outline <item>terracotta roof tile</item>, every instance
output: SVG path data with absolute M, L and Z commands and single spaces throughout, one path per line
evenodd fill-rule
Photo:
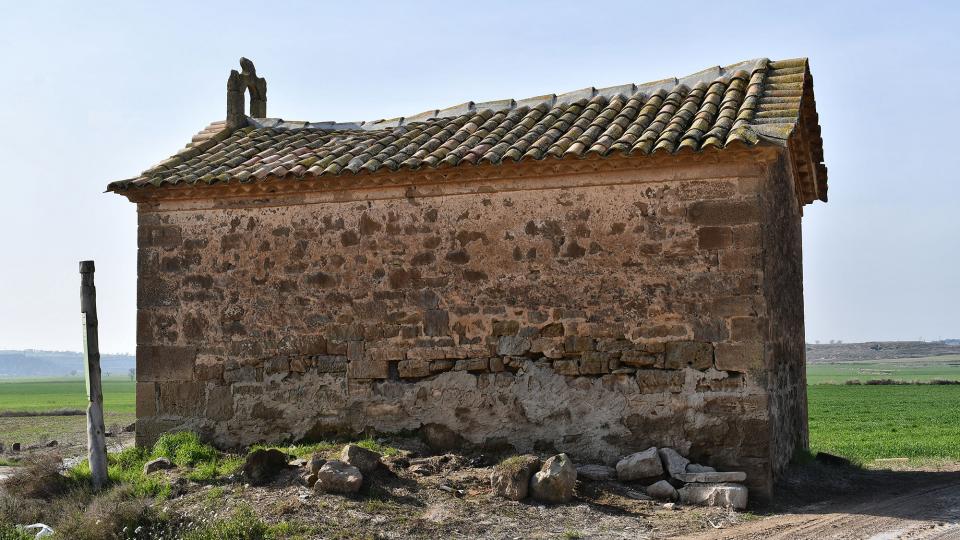
M 118 191 L 151 186 L 261 181 L 270 178 L 311 178 L 392 170 L 449 167 L 525 160 L 568 159 L 619 154 L 641 157 L 653 153 L 699 152 L 708 149 L 722 149 L 736 142 L 748 145 L 767 143 L 790 146 L 791 141 L 802 139 L 803 149 L 794 149 L 794 156 L 810 162 L 797 168 L 812 179 L 805 189 L 803 203 L 826 198 L 826 170 L 807 59 L 772 61 L 759 58 L 730 66 L 711 68 L 681 79 L 674 78 L 643 84 L 629 84 L 599 89 L 590 87 L 560 95 L 551 94 L 520 100 L 509 99 L 482 103 L 468 102 L 407 117 L 369 122 L 311 122 L 248 118 L 246 127 L 230 130 L 223 121 L 215 122 L 196 135 L 182 151 L 132 179 L 111 183 L 107 190 Z M 800 125 L 804 135 L 796 134 Z

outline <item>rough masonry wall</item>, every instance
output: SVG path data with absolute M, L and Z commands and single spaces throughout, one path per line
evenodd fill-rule
M 762 176 L 750 176 L 461 195 L 283 205 L 281 200 L 251 202 L 249 207 L 152 211 L 141 206 L 139 243 L 137 436 L 144 445 L 169 428 L 194 428 L 223 446 L 328 436 L 335 433 L 419 431 L 438 445 L 463 443 L 528 450 L 562 450 L 581 460 L 611 463 L 626 453 L 655 445 L 671 445 L 699 462 L 748 471 L 752 487 L 769 494 L 771 433 L 769 409 L 778 414 L 790 405 L 768 403 L 769 366 L 764 367 L 764 330 L 793 322 L 766 316 L 765 283 L 761 261 Z
M 794 194 L 794 183 L 786 159 L 780 159 L 769 167 L 764 196 L 764 293 L 768 306 L 765 360 L 770 378 L 766 383 L 770 393 L 771 463 L 775 474 L 786 466 L 797 449 L 807 449 L 809 445 L 808 434 L 803 289 L 801 213 Z

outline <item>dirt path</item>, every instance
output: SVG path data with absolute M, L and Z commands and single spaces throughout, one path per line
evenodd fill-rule
M 953 477 L 940 484 L 924 486 L 901 495 L 848 504 L 829 502 L 798 509 L 797 513 L 777 515 L 731 528 L 688 537 L 697 540 L 729 539 L 749 540 L 770 539 L 785 540 L 814 538 L 818 540 L 851 539 L 889 540 L 898 539 L 921 540 L 960 539 L 960 479 Z

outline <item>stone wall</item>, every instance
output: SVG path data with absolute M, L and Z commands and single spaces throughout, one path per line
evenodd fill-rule
M 671 445 L 698 462 L 747 471 L 753 488 L 767 494 L 784 445 L 794 445 L 806 432 L 802 386 L 802 302 L 795 303 L 799 292 L 799 220 L 791 193 L 770 188 L 782 179 L 751 160 L 738 174 L 690 176 L 667 168 L 659 177 L 637 173 L 637 183 L 605 184 L 602 174 L 568 178 L 564 187 L 464 194 L 436 190 L 431 197 L 360 197 L 346 192 L 335 201 L 285 196 L 220 204 L 139 205 L 137 443 L 148 444 L 166 429 L 194 428 L 222 446 L 322 437 L 339 433 L 418 431 L 438 446 L 469 444 L 501 448 L 566 451 L 577 459 L 611 463 L 623 454 L 656 445 Z M 769 228 L 763 221 L 781 217 L 790 223 Z
M 767 384 L 770 393 L 771 427 L 771 442 L 770 457 L 774 472 L 784 469 L 797 449 L 807 449 L 809 445 L 808 435 L 803 291 L 801 214 L 799 205 L 794 204 L 794 179 L 789 170 L 789 163 L 782 159 L 771 165 L 764 192 L 764 243 L 766 247 L 764 259 L 764 292 L 768 305 L 765 363 L 770 374 Z

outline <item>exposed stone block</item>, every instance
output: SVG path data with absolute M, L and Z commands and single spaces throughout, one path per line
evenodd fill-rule
M 452 370 L 455 365 L 455 361 L 451 360 L 434 360 L 430 362 L 430 373 L 437 373 Z
M 649 353 L 645 351 L 635 350 L 628 350 L 622 352 L 619 360 L 621 364 L 640 368 L 651 367 L 662 367 L 662 359 L 658 355 Z
M 327 355 L 314 357 L 314 361 L 318 372 L 323 373 L 345 373 L 347 370 L 347 358 L 344 356 L 325 356 Z
M 400 377 L 405 378 L 417 378 L 431 376 L 431 360 L 417 359 L 419 360 L 403 360 L 398 363 L 398 372 Z
M 698 245 L 699 249 L 704 250 L 718 250 L 725 249 L 732 245 L 733 241 L 733 230 L 729 227 L 701 227 L 697 229 Z
M 150 382 L 137 382 L 136 387 L 136 414 L 138 418 L 150 416 L 155 416 L 157 413 L 157 396 L 156 383 Z
M 244 382 L 253 382 L 257 380 L 257 369 L 249 366 L 240 366 L 238 367 L 225 369 L 223 376 L 224 380 L 229 383 Z
M 530 353 L 541 354 L 548 358 L 555 359 L 564 357 L 564 348 L 563 344 L 559 339 L 551 338 L 541 338 L 543 337 L 532 340 L 531 341 Z
M 297 373 L 305 373 L 307 369 L 306 360 L 302 357 L 295 357 L 290 359 L 290 372 Z
M 352 360 L 348 362 L 347 371 L 347 376 L 351 378 L 364 379 L 385 379 L 389 377 L 389 363 L 385 361 L 375 360 L 367 360 L 361 359 L 359 360 Z
M 158 415 L 165 415 L 189 417 L 202 414 L 204 406 L 204 388 L 202 383 L 187 381 L 168 382 L 158 383 L 157 390 Z
M 206 397 L 206 417 L 215 421 L 226 421 L 231 419 L 235 415 L 233 396 L 230 387 L 217 385 L 213 386 L 207 388 Z
M 716 345 L 716 365 L 717 369 L 725 371 L 746 372 L 751 369 L 763 367 L 763 345 L 758 342 L 743 342 L 741 343 L 720 343 Z
M 527 353 L 531 347 L 531 341 L 525 337 L 515 336 L 501 336 L 498 341 L 497 348 L 497 354 L 504 356 L 521 356 Z
M 195 365 L 194 374 L 194 378 L 201 381 L 214 380 L 218 380 L 223 377 L 224 369 L 224 361 L 219 357 L 211 355 L 198 355 Z
M 358 361 L 363 360 L 364 356 L 364 343 L 361 341 L 351 341 L 347 343 L 347 351 L 346 355 L 349 362 Z
M 137 379 L 141 382 L 157 382 L 179 380 L 192 380 L 198 350 L 194 347 L 188 346 L 158 345 L 154 346 L 142 345 L 137 347 L 136 359 L 137 369 Z
M 576 360 L 554 360 L 552 364 L 553 368 L 558 374 L 572 376 L 579 375 L 579 362 Z
M 390 361 L 395 361 L 404 360 L 406 355 L 404 350 L 398 347 L 382 347 L 380 348 L 369 348 L 364 351 L 365 358 L 369 360 Z
M 729 320 L 730 330 L 730 339 L 733 341 L 758 341 L 762 339 L 765 333 L 765 320 L 755 317 L 734 317 Z
M 588 351 L 593 350 L 594 346 L 594 341 L 591 337 L 574 335 L 565 337 L 564 344 L 565 354 L 577 354 Z
M 604 352 L 588 351 L 583 353 L 579 363 L 579 372 L 584 375 L 593 375 L 609 373 L 609 354 Z
M 666 342 L 664 361 L 664 367 L 667 369 L 682 369 L 688 367 L 699 370 L 704 370 L 713 366 L 713 347 L 711 343 L 692 341 Z
M 564 334 L 564 329 L 563 324 L 559 323 L 552 323 L 546 325 L 540 329 L 539 335 L 545 338 L 562 337 Z
M 280 357 L 276 358 L 271 358 L 266 360 L 264 364 L 264 370 L 266 374 L 288 373 L 290 364 L 289 358 L 285 357 Z
M 504 372 L 505 368 L 502 358 L 498 357 L 491 357 L 489 360 L 489 371 L 493 373 Z
M 683 370 L 638 369 L 636 375 L 638 383 L 641 393 L 677 393 L 682 392 L 685 378 Z
M 518 321 L 514 320 L 494 320 L 492 323 L 491 335 L 498 337 L 501 336 L 507 336 L 516 335 L 519 331 L 520 325 Z
M 741 270 L 750 271 L 760 267 L 761 258 L 759 249 L 750 248 L 748 249 L 736 249 L 723 251 L 720 255 L 720 269 L 723 271 L 739 271 Z
M 484 372 L 489 369 L 489 358 L 473 358 L 471 359 L 467 359 L 457 360 L 454 367 L 454 371 Z
M 444 336 L 449 334 L 449 315 L 447 311 L 436 309 L 427 309 L 424 315 L 424 333 L 428 336 Z
M 757 316 L 758 305 L 761 301 L 756 296 L 744 295 L 738 295 L 736 296 L 723 296 L 715 298 L 711 303 L 709 311 L 713 316 L 718 317 Z

